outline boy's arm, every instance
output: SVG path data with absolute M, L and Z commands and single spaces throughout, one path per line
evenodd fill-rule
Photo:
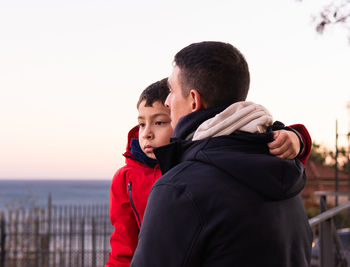
M 110 217 L 111 223 L 115 228 L 110 239 L 111 251 L 109 255 L 108 261 L 105 265 L 105 267 L 129 267 L 133 255 L 137 245 L 139 229 L 132 210 L 126 188 L 125 171 L 119 170 L 115 175 L 113 179 L 110 191 L 109 201 Z
M 280 130 L 274 131 L 274 141 L 268 144 L 269 150 L 270 148 L 270 153 L 281 158 L 289 159 L 298 158 L 305 166 L 307 161 L 310 154 L 311 150 L 312 143 L 311 138 L 307 130 L 304 125 L 300 124 L 296 124 L 285 128 L 287 130 Z
M 303 150 L 300 151 L 298 156 L 296 157 L 304 164 L 302 165 L 306 165 L 308 159 L 310 155 L 312 146 L 312 140 L 310 135 L 308 131 L 304 125 L 300 124 L 292 124 L 294 125 L 290 125 L 289 127 L 295 130 L 300 135 L 297 137 L 301 137 L 303 144 L 304 145 Z

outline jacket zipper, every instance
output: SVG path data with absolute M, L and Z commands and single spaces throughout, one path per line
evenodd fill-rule
M 138 222 L 139 226 L 140 228 L 141 226 L 141 222 L 140 217 L 136 209 L 135 205 L 133 201 L 132 194 L 132 182 L 130 182 L 129 181 L 128 186 L 129 197 L 132 208 L 134 211 L 137 217 Z

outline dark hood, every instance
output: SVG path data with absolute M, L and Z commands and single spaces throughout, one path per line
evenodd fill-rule
M 128 138 L 126 147 L 126 151 L 123 155 L 126 157 L 133 157 L 133 155 L 131 151 L 132 145 L 132 140 L 134 139 L 138 139 L 139 133 L 139 126 L 137 125 L 130 130 L 128 134 Z
M 230 175 L 234 179 L 256 191 L 266 198 L 276 200 L 286 199 L 294 196 L 300 192 L 305 185 L 304 167 L 299 160 L 284 160 L 268 154 L 267 143 L 269 139 L 269 134 L 249 134 L 241 133 L 241 134 L 209 138 L 197 141 L 184 141 L 178 140 L 166 146 L 159 148 L 155 152 L 162 172 L 163 174 L 171 168 L 184 161 L 198 161 L 215 167 Z
M 184 161 L 198 161 L 215 167 L 223 171 L 239 182 L 253 189 L 266 198 L 277 200 L 289 198 L 299 193 L 305 185 L 304 167 L 299 160 L 286 160 L 278 158 L 269 154 L 267 143 L 273 140 L 272 126 L 266 133 L 256 134 L 240 132 L 229 135 L 203 139 L 198 141 L 191 141 L 183 140 L 193 129 L 188 119 L 191 118 L 194 124 L 199 125 L 204 117 L 213 117 L 214 115 L 211 109 L 207 115 L 204 109 L 198 114 L 192 113 L 180 120 L 174 137 L 169 145 L 158 148 L 154 151 L 158 160 L 161 170 L 163 174 L 176 165 Z M 181 128 L 185 121 L 189 127 Z

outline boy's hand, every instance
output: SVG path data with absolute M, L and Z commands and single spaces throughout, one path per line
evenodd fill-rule
M 278 131 L 274 131 L 274 141 L 268 143 L 269 150 L 271 154 L 284 159 L 293 159 L 298 155 L 300 148 L 300 143 L 299 139 L 295 133 L 291 131 L 283 130 L 276 130 Z

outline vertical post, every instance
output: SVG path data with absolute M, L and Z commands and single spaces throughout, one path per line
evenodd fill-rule
M 84 227 L 85 229 L 85 224 L 84 217 L 82 217 L 81 220 L 81 266 L 84 266 L 84 254 L 85 250 L 84 252 L 85 246 L 84 248 L 85 239 L 84 241 L 85 237 L 85 231 Z
M 52 254 L 52 259 L 53 267 L 56 267 L 56 261 L 57 243 L 56 245 L 57 239 L 57 233 L 58 235 L 57 229 L 58 225 L 57 224 L 58 219 L 57 212 L 58 211 L 57 206 L 54 205 L 52 208 L 53 208 L 53 214 L 51 223 L 52 225 L 51 230 L 52 228 L 52 240 L 53 246 L 52 244 L 53 249 Z M 49 252 L 50 250 L 50 243 L 49 245 Z
M 320 195 L 320 207 L 319 205 L 320 214 L 326 211 L 327 209 L 326 195 Z
M 73 244 L 72 246 L 73 240 L 73 219 L 70 215 L 69 220 L 69 267 L 72 267 L 72 256 Z
M 348 176 L 349 178 L 348 179 L 349 185 L 348 183 L 349 189 L 350 192 L 350 101 L 348 101 L 346 106 L 348 111 L 348 132 L 347 136 L 348 146 Z M 350 200 L 350 197 L 347 199 Z M 350 211 L 349 212 L 350 214 Z
M 68 217 L 68 206 L 64 206 L 63 217 L 63 253 L 64 257 L 63 264 L 60 266 L 66 266 L 67 260 L 67 239 L 69 222 Z
M 96 262 L 96 225 L 95 218 L 96 217 L 92 216 L 92 246 L 92 267 L 97 267 Z
M 6 224 L 4 215 L 1 211 L 0 213 L 0 266 L 3 267 L 5 266 L 6 247 L 5 245 L 6 237 L 6 232 L 5 228 Z
M 320 259 L 321 267 L 334 267 L 335 265 L 334 244 L 332 235 L 333 223 L 332 219 L 328 219 L 328 220 L 322 223 L 321 222 L 320 233 Z
M 334 247 L 332 235 L 333 223 L 332 219 L 330 219 L 320 224 L 320 266 L 323 267 L 334 267 L 335 265 Z M 321 195 L 320 198 L 320 213 L 321 213 L 327 210 L 326 197 L 326 195 Z
M 19 216 L 19 212 L 18 208 L 15 212 L 15 217 L 13 222 L 14 224 L 14 251 L 13 249 L 14 266 L 18 265 L 17 264 L 17 253 L 19 249 L 18 240 L 18 232 Z
M 49 266 L 50 262 L 50 240 L 52 220 L 52 197 L 51 193 L 49 193 L 48 200 L 48 205 L 47 222 L 47 244 L 44 244 L 48 247 L 44 249 L 47 251 L 45 251 L 46 257 L 45 256 L 46 261 L 45 266 Z
M 58 256 L 59 258 L 59 266 L 63 266 L 63 250 L 64 246 L 63 243 L 63 234 L 64 236 L 63 226 L 64 226 L 62 221 L 63 217 L 62 219 L 63 213 L 62 215 L 63 210 L 63 206 L 60 206 L 59 209 L 59 215 L 58 225 L 59 229 L 57 233 L 58 237 L 60 252 Z
M 34 238 L 33 237 L 33 233 L 34 231 L 32 230 L 33 226 L 33 218 L 35 215 L 32 208 L 28 212 L 28 216 L 23 215 L 23 218 L 26 218 L 24 223 L 23 226 L 25 227 L 26 231 L 26 236 L 28 240 L 27 244 L 26 245 L 26 251 L 27 253 L 26 258 L 28 265 L 32 264 L 33 253 L 32 252 L 33 242 Z
M 349 189 L 350 192 L 350 128 L 349 130 L 349 131 L 347 135 L 348 143 L 348 152 L 347 150 L 348 154 L 347 152 L 348 160 L 348 179 L 349 185 L 348 183 Z M 349 106 L 350 108 L 350 103 Z M 350 125 L 348 126 L 350 127 Z M 350 201 L 350 198 L 349 199 Z
M 336 132 L 335 149 L 335 193 L 339 192 L 338 191 L 338 120 L 336 120 Z M 335 199 L 335 206 L 338 206 L 338 197 L 336 194 Z
M 35 246 L 34 244 L 35 254 L 35 258 L 34 263 L 35 261 L 35 266 L 40 266 L 39 263 L 39 251 L 40 247 L 39 242 L 39 218 L 37 217 L 38 215 L 35 216 L 34 225 L 34 240 Z
M 8 213 L 8 232 L 7 237 L 8 235 L 7 242 L 7 250 L 9 255 L 13 249 L 13 210 L 9 210 Z
M 107 241 L 107 219 L 105 219 L 109 216 L 105 216 L 103 222 L 104 222 L 103 233 L 103 254 L 104 262 L 108 262 L 107 261 L 108 256 L 107 258 L 108 253 L 107 246 L 108 246 Z

